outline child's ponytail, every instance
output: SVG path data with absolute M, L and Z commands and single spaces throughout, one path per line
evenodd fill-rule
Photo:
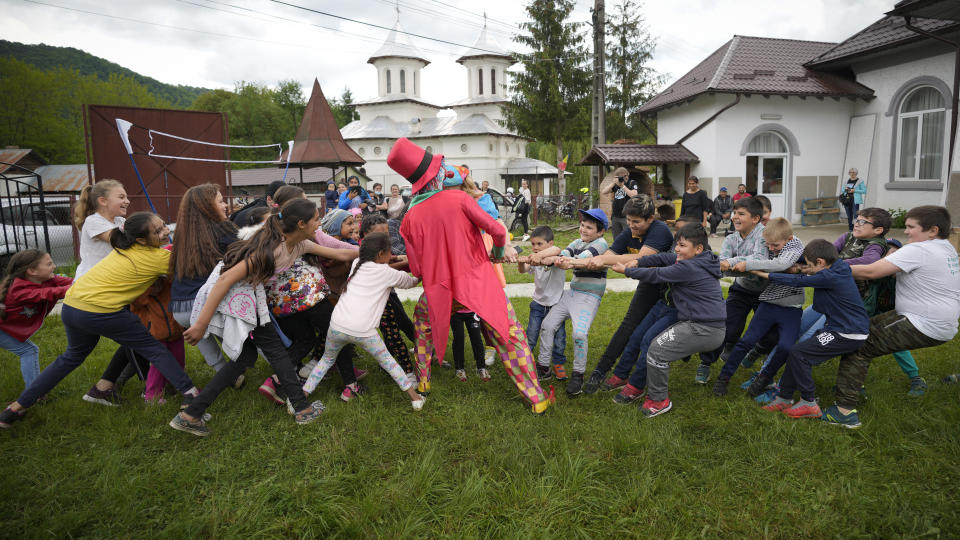
M 151 232 L 151 225 L 156 217 L 152 212 L 141 211 L 135 213 L 127 219 L 122 227 L 113 229 L 110 235 L 110 243 L 113 249 L 120 251 L 130 249 L 133 245 L 137 243 L 137 239 L 143 239 L 148 238 Z
M 274 251 L 284 241 L 285 235 L 296 230 L 300 222 L 309 222 L 317 213 L 316 203 L 307 199 L 296 198 L 286 202 L 279 211 L 267 218 L 263 225 L 249 240 L 233 242 L 224 257 L 223 273 L 245 260 L 247 265 L 247 279 L 254 284 L 265 282 L 273 276 L 275 268 Z
M 114 189 L 123 187 L 121 183 L 115 180 L 109 179 L 105 179 L 94 184 L 85 186 L 81 191 L 78 201 L 75 206 L 74 211 L 74 223 L 77 229 L 81 229 L 86 218 L 96 212 L 98 208 L 98 198 L 105 197 Z
M 47 253 L 41 250 L 35 249 L 27 249 L 14 254 L 11 258 L 6 269 L 6 274 L 0 282 L 0 319 L 5 319 L 6 315 L 4 303 L 8 289 L 13 280 L 17 278 L 25 279 L 27 271 L 36 267 L 40 261 Z
M 375 261 L 381 252 L 389 252 L 391 247 L 389 235 L 384 233 L 371 233 L 364 238 L 359 250 L 357 262 L 353 270 L 350 274 L 344 286 L 344 290 L 351 279 L 365 262 L 370 262 Z

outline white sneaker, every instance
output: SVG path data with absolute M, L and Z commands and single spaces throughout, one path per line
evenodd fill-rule
M 315 359 L 308 361 L 299 371 L 300 378 L 306 379 L 310 376 L 314 368 L 318 365 L 318 361 Z
M 522 238 L 521 236 L 521 241 L 525 241 L 529 240 L 530 236 L 529 234 L 525 234 Z
M 426 401 L 426 397 L 421 395 L 420 398 L 422 399 L 415 401 L 411 402 L 412 406 L 415 411 L 421 411 Z
M 485 347 L 485 366 L 491 366 L 494 364 L 496 356 L 496 352 L 495 348 L 491 347 Z

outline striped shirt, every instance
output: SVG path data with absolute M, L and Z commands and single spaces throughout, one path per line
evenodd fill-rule
M 606 282 L 606 269 L 598 271 L 578 269 L 574 271 L 574 276 L 570 283 L 571 290 L 592 294 L 600 297 L 604 294 Z M 565 249 L 561 251 L 560 256 L 581 259 L 588 258 L 602 254 L 609 248 L 606 241 L 602 236 L 588 243 L 579 238 L 570 243 Z
M 779 252 L 770 251 L 768 260 L 746 260 L 746 269 L 765 271 L 771 273 L 784 272 L 801 259 L 804 248 L 803 243 L 794 235 Z M 801 288 L 770 282 L 759 297 L 759 301 L 786 307 L 801 307 L 804 301 L 804 292 Z

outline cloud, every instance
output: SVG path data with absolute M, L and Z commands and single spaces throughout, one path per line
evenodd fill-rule
M 230 89 L 240 80 L 275 84 L 278 80 L 297 79 L 307 90 L 316 76 L 329 97 L 336 97 L 348 86 L 357 100 L 376 96 L 376 72 L 365 62 L 387 36 L 387 31 L 285 6 L 266 0 L 166 0 L 136 3 L 123 0 L 41 0 L 46 3 L 102 14 L 98 15 L 17 0 L 0 0 L 0 22 L 7 40 L 76 47 L 163 82 Z M 801 4 L 766 0 L 647 0 L 643 8 L 648 27 L 659 40 L 652 66 L 675 80 L 736 34 L 827 41 L 841 41 L 884 15 L 893 6 L 893 0 L 804 0 Z M 482 3 L 459 0 L 400 0 L 400 21 L 407 31 L 467 46 L 475 41 L 483 24 L 482 9 L 489 15 L 488 31 L 503 47 L 516 49 L 510 39 L 525 18 L 524 3 L 513 0 L 492 0 Z M 455 62 L 464 47 L 411 38 L 432 63 L 423 72 L 422 97 L 441 105 L 463 98 L 467 93 L 465 68 Z M 396 20 L 394 0 L 363 0 L 358 2 L 290 0 L 291 3 L 391 28 Z M 589 22 L 591 1 L 579 0 L 572 20 Z M 610 14 L 617 0 L 606 3 Z M 144 24 L 121 18 L 150 22 Z

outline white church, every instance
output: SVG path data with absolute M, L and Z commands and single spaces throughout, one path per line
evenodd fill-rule
M 521 178 L 529 180 L 533 193 L 548 193 L 550 183 L 537 180 L 557 176 L 557 168 L 543 161 L 525 157 L 528 140 L 501 125 L 501 105 L 508 101 L 506 94 L 507 70 L 514 62 L 509 53 L 489 37 L 485 26 L 473 46 L 465 51 L 457 61 L 466 68 L 467 98 L 442 106 L 429 103 L 421 98 L 421 72 L 430 62 L 403 31 L 398 20 L 384 43 L 368 60 L 377 70 L 377 97 L 355 104 L 359 119 L 343 127 L 341 133 L 346 143 L 366 160 L 365 172 L 372 181 L 383 183 L 387 191 L 392 183 L 404 187 L 410 184 L 386 165 L 386 159 L 395 140 L 405 136 L 434 154 L 443 154 L 449 164 L 468 165 L 477 184 L 486 179 L 493 188 L 503 191 L 507 185 L 518 185 Z

